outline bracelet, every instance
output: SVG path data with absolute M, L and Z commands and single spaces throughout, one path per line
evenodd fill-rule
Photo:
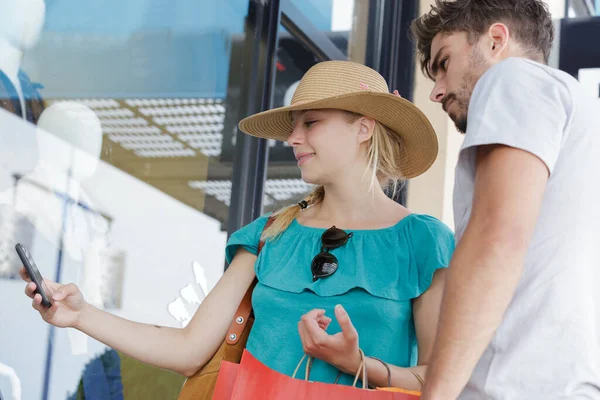
M 410 369 L 407 369 L 419 382 L 421 386 L 422 389 L 424 385 L 424 381 L 423 379 L 419 374 L 415 372 Z
M 388 375 L 388 387 L 391 387 L 391 371 L 388 364 L 383 361 L 380 359 L 375 357 L 369 356 L 369 358 L 376 360 L 383 364 L 387 371 Z

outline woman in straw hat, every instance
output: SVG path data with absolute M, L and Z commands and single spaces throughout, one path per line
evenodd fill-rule
M 249 135 L 286 141 L 293 147 L 303 179 L 317 187 L 304 200 L 271 216 L 265 215 L 233 234 L 225 248 L 230 267 L 201 305 L 190 323 L 183 329 L 161 328 L 127 321 L 87 305 L 76 286 L 47 282 L 54 290 L 55 303 L 50 310 L 42 308 L 39 294 L 34 296 L 35 284 L 29 283 L 26 291 L 46 321 L 57 326 L 74 327 L 146 363 L 191 376 L 210 359 L 221 343 L 244 294 L 256 278 L 258 282 L 252 295 L 255 318 L 246 349 L 267 366 L 290 376 L 305 353 L 314 358 L 310 380 L 330 383 L 351 384 L 361 359 L 361 350 L 366 356 L 369 381 L 372 386 L 393 386 L 419 390 L 425 375 L 436 327 L 443 286 L 443 270 L 449 262 L 454 246 L 453 235 L 447 227 L 432 217 L 412 213 L 388 197 L 383 190 L 389 182 L 416 177 L 429 169 L 437 155 L 437 138 L 427 118 L 411 103 L 388 92 L 386 81 L 374 70 L 352 62 L 331 61 L 318 64 L 306 73 L 295 92 L 291 105 L 250 116 L 240 122 L 240 129 Z M 258 246 L 261 241 L 265 244 L 258 256 Z

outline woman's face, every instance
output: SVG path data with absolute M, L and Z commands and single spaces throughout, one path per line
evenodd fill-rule
M 293 148 L 304 181 L 311 184 L 324 185 L 336 181 L 341 175 L 360 170 L 364 172 L 367 165 L 367 143 L 371 136 L 374 122 L 364 117 L 355 118 L 347 112 L 327 109 L 328 110 L 311 110 L 293 113 L 293 130 L 287 141 Z

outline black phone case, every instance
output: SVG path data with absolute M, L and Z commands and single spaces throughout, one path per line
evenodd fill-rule
M 26 247 L 20 243 L 15 246 L 15 248 L 29 275 L 32 280 L 36 285 L 36 293 L 40 294 L 42 298 L 42 304 L 47 307 L 49 307 L 53 304 L 43 288 L 43 279 L 37 267 L 37 266 Z

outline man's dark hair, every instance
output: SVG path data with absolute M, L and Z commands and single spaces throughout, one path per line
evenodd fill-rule
M 548 6 L 541 0 L 436 0 L 429 13 L 414 21 L 411 28 L 417 43 L 418 54 L 423 72 L 431 77 L 429 69 L 431 45 L 434 38 L 438 33 L 451 34 L 457 32 L 466 32 L 470 44 L 474 44 L 489 28 L 493 24 L 499 22 L 504 23 L 510 29 L 512 36 L 523 48 L 530 58 L 547 63 L 554 38 L 554 29 Z

